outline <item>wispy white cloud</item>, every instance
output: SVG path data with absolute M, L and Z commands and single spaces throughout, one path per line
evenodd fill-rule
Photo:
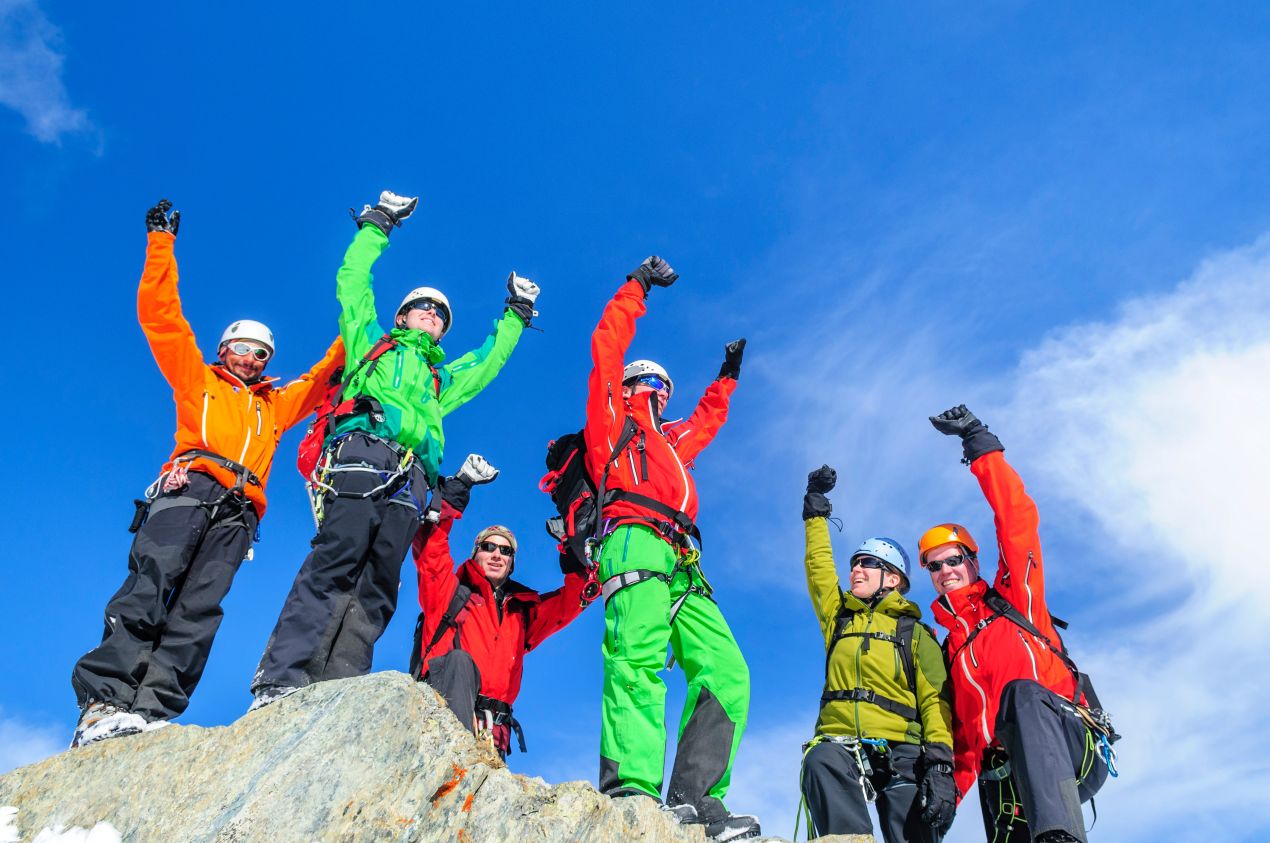
M 67 736 L 60 730 L 48 725 L 31 723 L 23 719 L 7 715 L 0 709 L 0 774 L 39 761 L 65 749 L 68 741 Z
M 0 0 L 0 103 L 18 112 L 26 120 L 27 131 L 41 142 L 59 144 L 66 135 L 94 131 L 86 111 L 72 106 L 62 76 L 64 56 L 60 49 L 61 33 L 48 19 L 36 0 Z

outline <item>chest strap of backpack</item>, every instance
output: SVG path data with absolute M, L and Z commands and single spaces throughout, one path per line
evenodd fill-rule
M 967 637 L 950 656 L 949 664 L 967 647 L 971 644 L 981 631 L 999 618 L 1006 618 L 1024 631 L 1038 639 L 1061 661 L 1071 674 L 1073 681 L 1073 702 L 1079 702 L 1083 687 L 1087 684 L 1079 670 L 1067 652 L 1065 645 L 1057 646 L 1005 597 L 993 587 L 988 587 L 984 594 L 984 602 L 991 611 L 989 615 L 978 622 Z M 1051 622 L 1061 628 L 1065 628 L 1067 623 L 1051 615 Z
M 914 640 L 917 623 L 913 617 L 905 615 L 897 619 L 895 634 L 878 631 L 854 632 L 846 631 L 856 612 L 848 610 L 844 604 L 835 620 L 835 629 L 826 653 L 825 677 L 828 684 L 830 660 L 835 647 L 840 640 L 851 637 L 864 638 L 861 650 L 866 653 L 871 640 L 880 640 L 889 642 L 896 648 L 908 687 L 916 699 L 916 674 L 914 654 Z M 869 702 L 918 724 L 920 730 L 924 735 L 924 726 L 916 708 L 881 696 L 868 689 L 858 688 L 848 691 L 824 691 L 821 702 L 822 706 L 829 701 L 845 700 Z
M 828 691 L 822 694 L 821 701 L 822 706 L 829 702 L 841 701 L 867 702 L 903 718 L 908 721 L 918 722 L 918 712 L 915 708 L 879 695 L 871 689 L 858 688 L 843 690 Z
M 527 752 L 526 744 L 522 727 L 513 715 L 513 707 L 504 701 L 478 694 L 476 700 L 475 708 L 478 715 L 485 714 L 489 716 L 479 718 L 489 726 L 496 725 L 506 725 L 516 735 L 520 751 L 522 754 Z
M 662 516 L 666 519 L 644 518 L 639 519 L 673 541 L 677 546 L 687 547 L 687 537 L 694 538 L 699 546 L 703 543 L 699 529 L 687 514 L 651 497 L 625 490 L 612 490 L 603 499 L 605 506 L 617 502 L 630 503 Z

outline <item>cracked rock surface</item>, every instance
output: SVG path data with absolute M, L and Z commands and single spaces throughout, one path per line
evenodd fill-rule
M 16 805 L 19 839 L 30 840 L 45 826 L 90 827 L 103 820 L 113 824 L 126 842 L 193 841 L 472 841 L 570 841 L 705 841 L 700 826 L 680 827 L 648 799 L 609 800 L 584 781 L 552 785 L 510 772 L 493 750 L 463 730 L 433 690 L 400 673 L 387 672 L 316 684 L 223 727 L 174 726 L 71 750 L 0 777 L 0 805 Z M 822 840 L 871 841 L 869 837 Z

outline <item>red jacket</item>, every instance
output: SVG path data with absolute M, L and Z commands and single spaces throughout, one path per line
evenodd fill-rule
M 638 281 L 627 281 L 610 300 L 592 336 L 593 369 L 589 379 L 585 439 L 587 443 L 586 464 L 592 478 L 599 479 L 628 416 L 638 424 L 639 432 L 610 468 L 605 490 L 619 489 L 648 496 L 696 520 L 698 506 L 695 485 L 689 472 L 697 455 L 709 444 L 726 420 L 729 398 L 737 382 L 729 377 L 714 380 L 686 420 L 660 423 L 654 407 L 655 393 L 645 393 L 627 402 L 621 397 L 625 354 L 634 336 L 636 320 L 645 313 L 644 292 Z M 604 516 L 624 523 L 650 517 L 664 522 L 666 515 L 653 513 L 632 502 L 617 501 L 604 508 Z
M 426 651 L 460 582 L 474 592 L 457 619 L 460 649 L 470 654 L 481 674 L 480 694 L 513 705 L 521 686 L 524 655 L 577 617 L 582 610 L 581 593 L 587 579 L 576 573 L 567 574 L 563 587 L 543 595 L 509 578 L 505 583 L 501 620 L 491 585 L 476 561 L 469 559 L 456 567 L 449 548 L 449 535 L 455 519 L 462 516 L 447 503 L 443 503 L 440 522 L 421 528 L 414 542 L 414 557 L 419 576 L 419 601 L 424 617 L 422 648 Z M 453 632 L 447 631 L 421 662 L 421 675 L 426 675 L 429 661 L 453 650 Z
M 148 236 L 146 261 L 138 292 L 138 319 L 163 375 L 173 389 L 177 426 L 174 451 L 162 470 L 171 469 L 173 459 L 192 449 L 206 450 L 246 466 L 259 478 L 261 485 L 247 484 L 243 493 L 255 506 L 258 517 L 263 517 L 267 505 L 264 491 L 281 434 L 311 415 L 327 392 L 329 377 L 344 361 L 344 347 L 338 338 L 309 372 L 280 388 L 273 377 L 248 386 L 221 365 L 205 365 L 192 329 L 181 310 L 173 234 L 153 231 Z M 191 462 L 192 470 L 204 472 L 226 487 L 235 486 L 235 474 L 219 464 L 199 457 Z
M 949 674 L 954 693 L 954 778 L 962 798 L 978 778 L 983 752 L 993 743 L 999 701 L 1006 684 L 1017 679 L 1034 679 L 1056 693 L 1071 699 L 1074 688 L 1073 676 L 1063 662 L 1041 641 L 1003 617 L 986 626 L 967 647 L 962 646 L 979 621 L 993 614 L 982 599 L 988 585 L 982 579 L 940 597 L 932 605 L 934 619 L 949 630 L 945 646 L 950 657 Z M 1037 508 L 1025 491 L 1021 479 L 998 450 L 979 457 L 970 465 L 993 512 L 1000 554 L 994 587 L 1053 642 L 1059 641 L 1046 607 Z

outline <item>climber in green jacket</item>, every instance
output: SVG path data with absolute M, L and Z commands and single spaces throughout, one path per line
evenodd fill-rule
M 826 465 L 810 473 L 804 505 L 807 586 L 826 646 L 826 676 L 814 738 L 805 747 L 801 783 L 812 831 L 817 835 L 874 833 L 866 803 L 875 801 L 886 843 L 939 843 L 951 823 L 957 796 L 952 777 L 951 712 L 947 696 L 947 674 L 940 648 L 930 630 L 920 622 L 921 609 L 903 596 L 909 590 L 909 558 L 897 541 L 883 537 L 867 538 L 851 556 L 849 589 L 842 590 L 833 557 L 827 520 L 833 509 L 825 495 L 836 483 L 836 472 Z
M 251 684 L 254 710 L 315 681 L 366 674 L 370 669 L 374 646 L 395 611 L 401 564 L 424 514 L 429 489 L 436 483 L 444 445 L 442 418 L 480 392 L 498 374 L 534 315 L 539 286 L 513 273 L 509 276 L 504 311 L 483 345 L 446 364 L 441 342 L 455 322 L 448 298 L 434 287 L 416 287 L 402 299 L 388 333 L 378 323 L 370 268 L 388 246 L 389 234 L 413 213 L 419 199 L 383 192 L 376 206 L 367 205 L 357 218 L 358 228 L 336 277 L 336 293 L 342 308 L 339 324 L 348 363 L 341 401 L 335 409 L 332 430 L 310 482 L 320 491 L 314 509 L 320 516 L 319 531 L 293 585 Z

